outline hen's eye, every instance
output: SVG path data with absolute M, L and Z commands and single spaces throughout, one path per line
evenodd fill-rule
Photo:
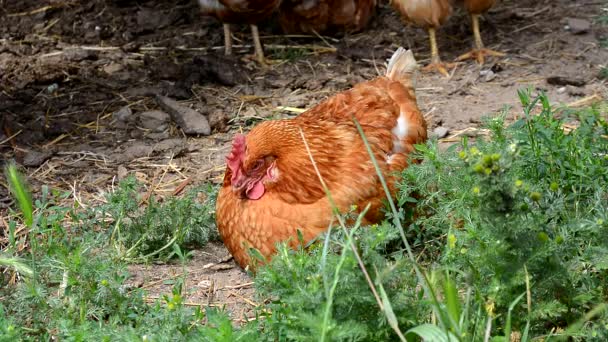
M 253 170 L 258 170 L 264 165 L 264 161 L 262 160 L 257 160 L 254 165 Z

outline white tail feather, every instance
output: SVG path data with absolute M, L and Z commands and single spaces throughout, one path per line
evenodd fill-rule
M 417 63 L 415 59 L 411 50 L 406 50 L 402 47 L 399 47 L 390 59 L 387 68 L 386 75 L 389 79 L 399 81 L 403 81 L 403 78 L 411 78 L 411 81 L 415 82 L 414 74 L 417 68 Z

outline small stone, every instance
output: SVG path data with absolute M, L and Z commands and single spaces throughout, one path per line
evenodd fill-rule
M 558 94 L 562 94 L 565 93 L 567 88 L 565 86 L 563 87 L 558 88 L 557 92 Z
M 445 127 L 441 126 L 437 126 L 433 131 L 433 136 L 439 139 L 446 137 L 449 133 L 449 129 Z
M 124 69 L 124 67 L 122 64 L 116 63 L 111 63 L 109 64 L 104 66 L 103 69 L 103 70 L 106 74 L 111 75 Z
M 128 173 L 128 170 L 123 165 L 119 165 L 117 169 L 117 176 L 119 180 L 121 180 L 127 177 Z
M 484 77 L 484 81 L 487 82 L 489 82 L 493 80 L 496 76 L 496 75 L 493 70 L 487 69 L 489 70 L 484 70 L 480 71 L 480 76 Z
M 176 101 L 167 97 L 157 95 L 156 100 L 160 107 L 171 115 L 173 119 L 180 127 L 185 134 L 200 135 L 208 136 L 211 132 L 211 128 L 207 118 L 195 110 L 185 106 L 181 105 Z
M 567 93 L 571 96 L 585 96 L 586 94 L 585 88 L 569 86 L 564 87 L 566 88 Z
M 41 165 L 53 155 L 53 151 L 29 151 L 24 157 L 23 161 L 23 165 L 29 167 L 37 167 Z
M 170 132 L 169 134 L 168 130 L 164 130 L 166 131 L 158 132 L 154 132 L 147 134 L 145 134 L 145 138 L 150 139 L 154 141 L 159 141 L 167 139 L 170 137 Z
M 157 110 L 153 110 L 151 111 L 147 111 L 140 114 L 140 123 L 142 127 L 150 130 L 154 132 L 161 132 L 167 129 L 170 118 L 169 114 L 165 112 Z
M 588 20 L 576 18 L 568 18 L 567 21 L 567 28 L 568 26 L 570 32 L 575 35 L 587 33 L 591 28 L 591 24 Z
M 97 59 L 97 52 L 91 50 L 87 50 L 79 48 L 71 48 L 64 50 L 61 56 L 65 61 L 78 62 L 85 60 L 93 59 Z
M 132 117 L 132 111 L 129 106 L 125 106 L 120 109 L 112 114 L 114 119 L 123 122 L 128 122 Z

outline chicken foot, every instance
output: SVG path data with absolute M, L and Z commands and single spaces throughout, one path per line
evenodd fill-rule
M 481 36 L 479 26 L 479 14 L 471 14 L 471 19 L 474 38 L 475 44 L 475 48 L 469 52 L 462 55 L 457 58 L 458 61 L 469 59 L 476 59 L 479 64 L 483 66 L 484 62 L 485 56 L 491 56 L 500 57 L 505 56 L 505 53 L 484 48 L 484 45 Z
M 428 71 L 435 70 L 447 77 L 449 76 L 447 69 L 452 69 L 455 65 L 455 63 L 445 63 L 441 61 L 438 50 L 436 39 L 436 32 L 435 28 L 429 28 L 428 30 L 431 49 L 431 63 L 421 69 L 424 71 Z

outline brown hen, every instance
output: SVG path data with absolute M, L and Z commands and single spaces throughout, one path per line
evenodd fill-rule
M 217 201 L 216 218 L 219 231 L 226 246 L 241 268 L 251 264 L 248 248 L 255 248 L 267 259 L 274 254 L 276 243 L 289 240 L 292 247 L 297 245 L 297 229 L 301 231 L 306 242 L 327 230 L 332 221 L 333 211 L 313 166 L 301 135 L 305 137 L 314 159 L 339 211 L 346 212 L 355 204 L 360 210 L 370 204 L 370 208 L 365 217 L 365 224 L 381 221 L 384 195 L 379 179 L 354 122 L 353 117 L 361 124 L 385 178 L 393 195 L 400 171 L 407 167 L 407 157 L 416 144 L 426 142 L 427 134 L 426 123 L 417 106 L 413 82 L 416 62 L 411 52 L 400 48 L 389 61 L 386 75 L 357 85 L 326 100 L 295 118 L 263 122 L 254 127 L 247 136 L 239 135 L 234 138 L 232 149 L 227 158 L 227 168 Z
M 279 7 L 281 0 L 198 0 L 203 14 L 213 16 L 224 23 L 224 32 L 225 54 L 229 56 L 232 52 L 232 43 L 230 29 L 230 24 L 247 24 L 251 26 L 256 58 L 260 64 L 265 65 L 267 60 L 264 57 L 263 49 L 260 41 L 257 23 L 270 17 L 275 10 Z
M 289 33 L 319 33 L 354 32 L 359 31 L 366 27 L 375 11 L 376 4 L 376 0 L 283 0 L 279 10 L 279 22 L 284 32 Z
M 436 41 L 436 30 L 445 23 L 452 13 L 452 8 L 453 0 L 392 0 L 393 7 L 401 14 L 404 19 L 424 28 L 428 30 L 431 49 L 431 62 L 422 70 L 436 70 L 445 76 L 448 76 L 447 69 L 454 67 L 455 63 L 443 63 L 440 58 Z M 463 60 L 469 58 L 476 58 L 481 65 L 484 60 L 484 55 L 502 56 L 505 54 L 484 48 L 479 29 L 479 16 L 483 13 L 487 11 L 495 4 L 496 0 L 455 0 L 455 2 L 462 6 L 469 12 L 471 16 L 473 32 L 475 40 L 475 49 L 472 51 L 459 57 L 458 60 Z

